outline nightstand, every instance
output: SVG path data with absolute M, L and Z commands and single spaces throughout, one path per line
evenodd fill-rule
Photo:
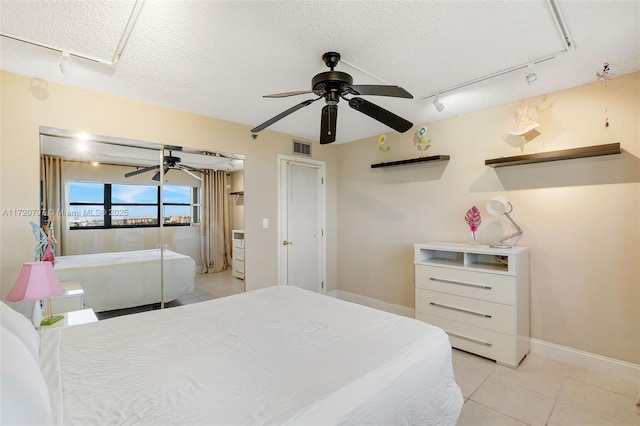
M 58 314 L 62 314 L 66 312 L 75 311 L 84 309 L 84 292 L 79 281 L 64 281 L 60 283 L 66 291 L 63 295 L 51 297 L 52 312 L 54 315 Z M 48 304 L 45 299 L 43 306 L 43 317 L 47 317 L 49 313 L 48 310 Z
M 90 323 L 99 321 L 92 308 L 85 309 L 79 310 L 62 313 L 64 317 L 63 319 L 51 325 L 47 326 L 41 326 L 41 329 L 47 329 L 59 327 L 65 327 L 70 326 Z

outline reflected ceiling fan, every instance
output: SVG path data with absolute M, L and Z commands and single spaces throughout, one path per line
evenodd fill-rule
M 312 99 L 308 99 L 290 108 L 252 129 L 251 133 L 257 133 L 296 111 L 324 97 L 326 103 L 321 112 L 321 125 L 320 144 L 326 144 L 336 141 L 336 124 L 338 108 L 338 103 L 341 98 L 348 102 L 350 107 L 386 125 L 399 132 L 406 132 L 414 125 L 405 119 L 377 105 L 357 96 L 358 95 L 369 95 L 395 97 L 413 99 L 412 95 L 401 87 L 388 85 L 354 85 L 352 77 L 346 73 L 333 70 L 340 60 L 340 54 L 336 52 L 328 52 L 323 55 L 323 60 L 330 71 L 323 72 L 313 77 L 312 82 L 312 89 L 307 91 L 297 91 L 274 94 L 263 96 L 269 98 L 279 98 L 312 93 L 319 97 Z M 349 99 L 345 95 L 357 95 Z
M 171 150 L 169 155 L 164 156 L 163 166 L 165 175 L 172 169 L 181 170 L 196 179 L 201 181 L 203 179 L 194 173 L 193 172 L 199 170 L 180 165 L 181 159 L 178 157 L 173 156 Z M 153 165 L 155 166 L 144 167 L 131 172 L 125 173 L 124 177 L 127 178 L 150 171 L 155 170 L 157 171 L 151 179 L 155 181 L 160 181 L 160 165 Z

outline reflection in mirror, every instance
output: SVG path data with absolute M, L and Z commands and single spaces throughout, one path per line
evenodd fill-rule
M 243 155 L 204 151 L 181 147 L 107 137 L 80 135 L 76 132 L 42 127 L 41 132 L 41 206 L 43 213 L 39 225 L 53 231 L 55 239 L 56 274 L 66 287 L 74 290 L 80 302 L 70 306 L 55 300 L 52 309 L 55 313 L 74 309 L 93 309 L 100 318 L 201 301 L 244 291 L 244 246 L 235 248 L 233 236 L 244 229 Z M 69 293 L 60 299 L 68 299 Z

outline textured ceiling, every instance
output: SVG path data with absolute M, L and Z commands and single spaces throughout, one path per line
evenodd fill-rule
M 73 57 L 70 71 L 60 72 L 60 49 L 111 62 L 135 1 L 14 1 L 0 0 L 0 32 L 53 47 L 57 51 L 2 37 L 0 63 L 4 70 L 255 126 L 313 95 L 273 99 L 262 98 L 264 94 L 311 89 L 311 77 L 326 70 L 321 55 L 327 51 L 339 51 L 343 60 L 336 69 L 351 74 L 355 84 L 389 84 L 402 86 L 415 96 L 413 100 L 368 96 L 369 100 L 413 122 L 415 126 L 453 116 L 596 81 L 596 75 L 606 61 L 618 76 L 640 70 L 640 1 L 556 1 L 574 47 L 567 51 L 548 1 L 250 1 L 146 0 L 119 63 L 110 66 Z M 337 143 L 394 131 L 351 108 L 344 101 L 339 104 Z M 317 141 L 319 137 L 321 100 L 286 117 L 267 129 Z M 525 70 L 514 71 L 440 95 L 445 111 L 437 112 L 431 98 L 420 98 L 551 55 L 555 58 L 536 64 L 537 83 L 529 85 L 524 82 Z
M 41 154 L 52 155 L 71 160 L 86 162 L 96 162 L 106 164 L 125 165 L 138 167 L 153 166 L 158 164 L 162 155 L 178 157 L 181 165 L 200 170 L 208 169 L 210 170 L 235 171 L 244 170 L 244 155 L 221 152 L 201 151 L 188 148 L 164 146 L 165 150 L 161 155 L 162 145 L 148 142 L 135 141 L 109 137 L 92 135 L 86 138 L 82 133 L 42 127 L 41 132 Z

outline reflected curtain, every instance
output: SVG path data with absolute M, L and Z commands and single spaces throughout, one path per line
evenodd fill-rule
M 48 155 L 41 155 L 41 167 L 40 174 L 42 182 L 41 195 L 43 205 L 42 207 L 49 218 L 49 221 L 53 223 L 54 232 L 57 243 L 55 246 L 55 255 L 58 256 L 64 255 L 65 251 L 66 229 L 65 217 L 63 214 L 65 207 L 62 172 L 62 158 Z
M 202 273 L 217 272 L 224 270 L 231 264 L 230 253 L 231 241 L 230 218 L 230 208 L 227 193 L 228 176 L 226 172 L 220 171 L 206 171 L 203 176 L 202 188 L 203 196 L 201 207 L 202 211 L 201 226 L 201 252 L 203 264 Z

